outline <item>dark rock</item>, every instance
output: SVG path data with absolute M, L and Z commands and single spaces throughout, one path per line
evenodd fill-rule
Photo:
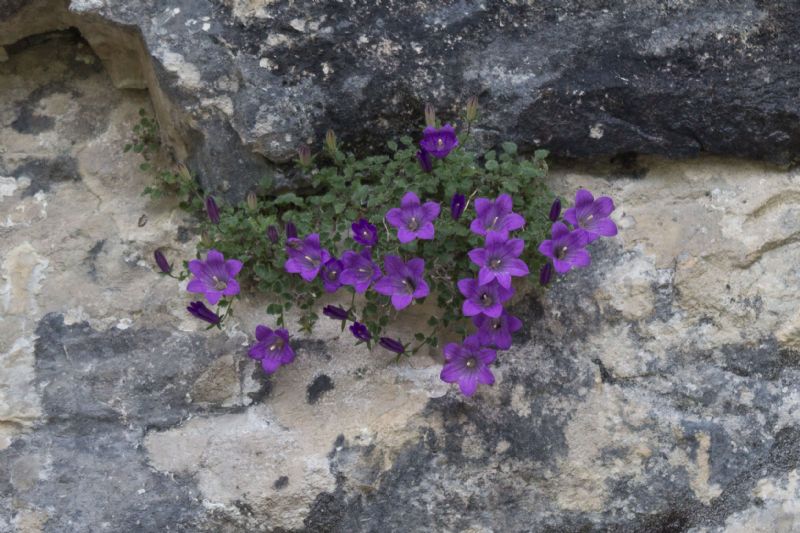
M 484 145 L 514 139 L 525 150 L 543 146 L 562 157 L 621 156 L 627 161 L 639 153 L 684 157 L 706 152 L 792 163 L 800 145 L 800 128 L 795 96 L 800 88 L 800 45 L 795 37 L 800 29 L 800 9 L 794 2 L 741 0 L 727 2 L 664 4 L 658 1 L 593 3 L 548 0 L 530 5 L 469 1 L 420 4 L 416 2 L 369 2 L 357 8 L 342 3 L 222 2 L 215 0 L 73 2 L 69 12 L 61 0 L 38 0 L 26 9 L 15 2 L 0 12 L 0 29 L 8 28 L 0 44 L 9 44 L 32 33 L 69 25 L 77 27 L 94 46 L 119 84 L 146 86 L 159 97 L 158 116 L 171 140 L 207 189 L 225 191 L 230 198 L 241 199 L 267 173 L 287 185 L 282 169 L 300 143 L 317 139 L 330 127 L 350 146 L 362 152 L 382 148 L 387 137 L 418 132 L 424 102 L 435 102 L 441 118 L 454 122 L 469 95 L 481 97 L 481 120 L 476 135 Z M 137 51 L 152 66 L 152 74 L 117 67 Z M 29 22 L 30 9 L 53 14 Z M 120 37 L 114 45 L 106 37 L 109 32 Z
M 315 404 L 324 393 L 334 389 L 334 382 L 328 375 L 323 374 L 316 377 L 311 384 L 308 385 L 307 390 L 307 400 L 309 404 Z

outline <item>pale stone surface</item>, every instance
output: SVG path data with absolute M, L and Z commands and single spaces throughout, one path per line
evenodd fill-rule
M 800 449 L 800 357 L 797 350 L 800 301 L 800 173 L 749 162 L 707 158 L 681 162 L 639 159 L 635 177 L 616 167 L 560 167 L 549 177 L 552 187 L 569 197 L 579 185 L 615 198 L 619 237 L 592 244 L 593 266 L 558 280 L 544 295 L 531 291 L 515 300 L 515 311 L 526 323 L 513 348 L 499 356 L 495 384 L 468 400 L 439 380 L 439 354 L 423 354 L 396 366 L 385 353 L 353 346 L 350 335 L 325 319 L 312 337 L 296 337 L 298 360 L 268 379 L 245 354 L 255 324 L 269 322 L 263 299 L 246 295 L 224 332 L 208 331 L 185 313 L 185 285 L 155 274 L 151 252 L 160 246 L 175 263 L 195 255 L 194 224 L 169 201 L 149 202 L 139 194 L 147 182 L 136 156 L 120 151 L 141 108 L 150 105 L 144 92 L 116 89 L 85 46 L 64 36 L 14 52 L 0 67 L 0 259 L 0 531 L 475 531 L 623 531 L 788 532 L 798 529 Z M 405 339 L 420 328 L 425 309 L 414 309 L 393 333 Z M 259 2 L 235 2 L 243 12 L 260 7 Z

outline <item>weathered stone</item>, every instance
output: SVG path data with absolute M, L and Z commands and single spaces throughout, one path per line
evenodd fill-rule
M 757 163 L 708 158 L 681 162 L 625 157 L 619 166 L 560 166 L 549 181 L 566 198 L 580 185 L 615 198 L 620 236 L 591 245 L 593 266 L 559 279 L 546 293 L 526 292 L 513 303 L 525 326 L 495 366 L 497 383 L 468 400 L 439 380 L 440 354 L 422 354 L 396 365 L 383 351 L 368 352 L 334 321 L 323 320 L 312 337 L 295 336 L 297 360 L 268 378 L 245 353 L 256 323 L 271 324 L 262 298 L 246 293 L 224 331 L 207 330 L 184 311 L 189 298 L 174 280 L 155 274 L 151 252 L 160 246 L 175 263 L 194 256 L 196 240 L 187 221 L 171 201 L 148 203 L 140 195 L 149 177 L 138 170 L 138 157 L 120 151 L 142 107 L 150 109 L 145 92 L 118 89 L 76 33 L 60 33 L 10 47 L 10 59 L 0 65 L 0 449 L 0 531 L 339 531 L 600 531 L 789 532 L 798 529 L 800 446 L 800 356 L 798 350 L 800 235 L 800 174 Z M 254 26 L 272 23 L 273 6 L 257 1 L 236 1 L 217 8 Z M 207 84 L 202 65 L 184 53 L 170 63 L 193 95 L 192 83 Z M 294 16 L 267 43 L 322 31 L 310 18 Z M 415 305 L 391 334 L 409 340 L 429 316 Z M 220 114 L 241 105 L 232 97 L 208 101 Z M 3 14 L 24 12 L 28 3 L 0 1 Z M 102 2 L 72 2 L 73 9 L 102 9 Z M 45 127 L 14 127 L 24 109 L 28 120 Z M 212 32 L 220 20 L 212 17 L 197 31 Z M 198 64 L 198 81 L 182 62 Z M 697 33 L 725 18 L 710 18 Z M 443 20 L 456 15 L 440 6 Z
M 556 155 L 568 157 L 644 153 L 674 157 L 710 153 L 758 158 L 780 163 L 794 162 L 800 143 L 796 97 L 798 91 L 800 11 L 794 2 L 700 2 L 616 1 L 590 5 L 577 1 L 495 3 L 473 2 L 368 2 L 358 6 L 335 2 L 286 3 L 269 0 L 105 0 L 37 0 L 0 3 L 0 43 L 12 50 L 20 39 L 50 31 L 76 27 L 93 47 L 118 87 L 148 87 L 165 135 L 179 159 L 187 162 L 206 187 L 240 200 L 266 174 L 274 174 L 279 184 L 289 184 L 283 172 L 297 145 L 318 139 L 332 126 L 346 142 L 363 150 L 381 147 L 388 136 L 417 131 L 424 102 L 434 101 L 444 117 L 455 117 L 469 95 L 480 95 L 483 115 L 475 137 L 485 145 L 513 139 L 524 149 L 547 147 Z

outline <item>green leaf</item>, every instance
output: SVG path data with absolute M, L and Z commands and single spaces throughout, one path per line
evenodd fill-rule
M 493 159 L 486 161 L 485 166 L 486 170 L 492 172 L 496 172 L 499 167 L 499 165 L 497 161 Z
M 517 153 L 517 146 L 515 143 L 511 142 L 503 142 L 501 146 L 505 153 L 510 154 L 508 155 L 513 155 Z

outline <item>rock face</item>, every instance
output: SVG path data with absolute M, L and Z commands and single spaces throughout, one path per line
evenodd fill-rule
M 331 322 L 323 322 L 313 337 L 297 338 L 298 360 L 267 379 L 244 354 L 255 324 L 268 322 L 261 299 L 245 298 L 225 332 L 207 332 L 183 310 L 189 299 L 176 281 L 155 274 L 151 256 L 157 246 L 174 262 L 193 257 L 196 244 L 187 221 L 171 202 L 147 203 L 140 193 L 147 181 L 136 156 L 120 151 L 142 107 L 150 109 L 144 90 L 116 90 L 97 56 L 73 31 L 30 40 L 13 48 L 0 69 L 0 531 L 37 532 L 93 531 L 324 532 L 406 531 L 535 532 L 611 531 L 794 532 L 800 527 L 800 175 L 757 163 L 707 158 L 681 163 L 642 157 L 633 172 L 594 167 L 559 168 L 551 177 L 552 186 L 567 196 L 579 185 L 615 197 L 620 236 L 593 245 L 593 266 L 559 280 L 546 294 L 518 299 L 514 311 L 526 322 L 513 348 L 499 357 L 496 385 L 467 400 L 437 378 L 442 362 L 437 354 L 419 356 L 395 366 L 388 354 L 360 349 Z M 395 334 L 406 339 L 417 329 L 413 312 Z M 238 16 L 259 16 L 258 4 L 236 3 Z
M 443 118 L 455 117 L 469 95 L 479 95 L 484 109 L 477 138 L 485 144 L 514 139 L 525 149 L 544 146 L 560 156 L 577 157 L 639 153 L 678 157 L 705 152 L 791 163 L 800 147 L 797 95 L 800 88 L 800 9 L 794 1 L 663 2 L 654 0 L 593 2 L 554 0 L 520 2 L 446 1 L 291 2 L 267 0 L 0 0 L 0 45 L 11 45 L 24 37 L 57 29 L 77 27 L 102 59 L 117 87 L 148 87 L 168 142 L 210 190 L 225 191 L 230 199 L 241 199 L 266 173 L 275 176 L 277 184 L 292 185 L 286 164 L 299 144 L 320 139 L 327 128 L 334 128 L 348 144 L 365 150 L 382 145 L 389 136 L 418 130 L 424 101 L 435 102 Z

